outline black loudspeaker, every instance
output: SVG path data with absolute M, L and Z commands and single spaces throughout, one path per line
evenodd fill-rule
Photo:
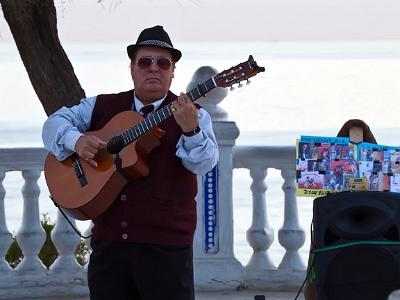
M 345 192 L 333 194 L 315 199 L 313 209 L 313 236 L 315 248 L 328 250 L 315 253 L 315 266 L 318 300 L 386 300 L 392 291 L 400 288 L 400 247 L 399 243 L 400 217 L 400 194 L 396 193 L 367 191 L 365 192 Z

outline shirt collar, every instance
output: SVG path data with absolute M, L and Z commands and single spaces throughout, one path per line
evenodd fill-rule
M 134 108 L 131 109 L 135 109 L 138 113 L 140 110 L 144 105 L 140 99 L 134 93 Z M 167 93 L 164 97 L 151 103 L 152 104 L 154 105 L 154 111 L 156 111 L 162 103 L 163 102 L 167 95 Z

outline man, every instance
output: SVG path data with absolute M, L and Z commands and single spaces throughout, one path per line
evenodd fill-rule
M 204 174 L 216 165 L 218 158 L 218 149 L 209 115 L 203 108 L 197 108 L 183 92 L 178 98 L 169 91 L 174 74 L 175 64 L 181 57 L 181 52 L 174 48 L 168 35 L 161 25 L 142 30 L 135 44 L 128 46 L 127 50 L 131 63 L 131 74 L 134 85 L 134 90 L 117 94 L 105 95 L 83 99 L 79 105 L 69 108 L 64 107 L 49 117 L 44 125 L 42 134 L 45 147 L 61 161 L 75 152 L 94 167 L 97 167 L 96 153 L 105 146 L 106 142 L 92 135 L 84 135 L 86 131 L 99 130 L 116 114 L 130 109 L 139 112 L 146 106 L 153 105 L 156 110 L 172 103 L 173 118 L 169 118 L 162 122 L 159 127 L 166 132 L 159 146 L 152 150 L 147 159 L 151 172 L 146 176 L 127 184 L 108 210 L 93 220 L 92 252 L 88 269 L 88 278 L 91 300 L 113 299 L 122 300 L 154 300 L 158 299 L 187 300 L 194 299 L 192 245 L 196 219 L 196 209 L 195 198 L 197 191 L 196 174 Z

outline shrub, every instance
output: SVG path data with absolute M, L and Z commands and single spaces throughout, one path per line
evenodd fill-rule
M 38 255 L 41 260 L 48 269 L 58 256 L 58 253 L 51 239 L 51 232 L 55 225 L 50 219 L 47 214 L 42 214 L 41 224 L 46 234 L 46 238 L 45 242 Z M 13 235 L 13 241 L 6 255 L 6 259 L 12 268 L 14 268 L 23 260 L 23 255 L 21 250 L 16 240 L 15 235 Z M 86 264 L 88 259 L 89 250 L 83 239 L 81 239 L 75 251 L 75 257 L 78 263 L 82 266 Z

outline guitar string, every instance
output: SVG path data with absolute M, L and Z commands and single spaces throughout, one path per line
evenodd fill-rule
M 132 140 L 129 141 L 129 143 L 133 142 L 136 139 L 141 135 L 143 134 L 172 115 L 172 104 L 169 104 L 158 111 L 152 114 L 147 118 L 132 126 L 127 129 L 118 136 L 122 136 L 125 134 L 129 135 L 129 136 Z M 105 151 L 109 153 L 106 149 L 117 145 L 118 141 L 111 139 L 107 141 L 107 146 L 101 150 Z M 142 133 L 140 128 L 141 126 L 143 131 L 143 123 L 144 125 L 145 123 L 147 128 L 149 122 L 152 127 L 148 128 Z M 155 120 L 156 115 L 158 117 L 159 121 L 158 124 L 156 119 Z M 154 123 L 154 124 L 151 123 L 153 122 L 149 119 L 153 117 Z M 138 131 L 140 134 L 138 137 L 137 134 Z M 162 113 L 163 117 L 159 115 L 161 115 Z M 124 140 L 125 143 L 125 139 L 122 137 Z M 133 131 L 134 133 L 131 132 Z

